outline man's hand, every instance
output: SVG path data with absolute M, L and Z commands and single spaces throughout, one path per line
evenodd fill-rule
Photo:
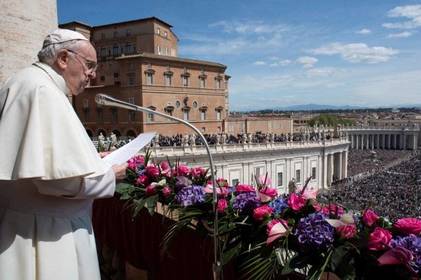
M 126 163 L 124 163 L 120 165 L 113 165 L 112 168 L 114 172 L 116 179 L 117 180 L 121 180 L 125 178 L 126 176 L 126 171 L 128 164 Z
M 107 152 L 99 152 L 100 158 L 103 158 L 112 152 L 108 151 L 105 151 Z

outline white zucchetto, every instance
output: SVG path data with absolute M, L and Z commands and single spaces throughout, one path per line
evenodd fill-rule
M 50 45 L 63 43 L 68 41 L 77 40 L 81 40 L 88 41 L 88 39 L 80 33 L 72 30 L 66 29 L 57 29 L 47 35 L 43 42 L 43 44 L 42 48 L 44 48 Z

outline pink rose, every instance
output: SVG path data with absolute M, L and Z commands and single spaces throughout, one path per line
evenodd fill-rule
M 180 176 L 188 176 L 190 173 L 190 168 L 188 166 L 184 165 L 179 165 L 177 169 L 177 175 Z
M 171 168 L 168 162 L 166 161 L 162 161 L 164 162 L 161 162 L 159 166 L 162 174 L 166 176 L 171 176 Z
M 357 232 L 355 224 L 347 224 L 349 225 L 345 225 L 337 227 L 336 230 L 339 234 L 341 238 L 348 239 L 349 239 L 353 238 L 356 234 Z
M 217 203 L 217 210 L 219 213 L 223 213 L 227 207 L 228 205 L 228 203 L 226 199 L 219 199 Z
M 167 198 L 171 195 L 172 191 L 171 188 L 170 188 L 167 186 L 165 186 L 164 188 L 163 186 L 162 193 L 165 198 Z
M 147 176 L 142 174 L 142 175 L 139 176 L 136 181 L 136 185 L 142 185 L 144 186 L 148 184 L 148 180 L 149 181 Z
M 271 188 L 267 187 L 268 188 L 262 188 L 260 191 L 260 193 L 264 194 L 272 198 L 276 197 L 278 194 L 277 190 L 275 188 Z
M 128 165 L 128 168 L 133 170 L 136 171 L 137 167 L 137 166 L 144 165 L 144 157 L 142 156 L 135 156 L 133 157 L 127 161 Z
M 150 165 L 145 168 L 145 174 L 146 172 L 147 176 L 149 176 L 153 178 L 155 178 L 159 176 L 159 170 L 157 166 L 153 165 Z
M 156 184 L 152 183 L 153 184 L 149 185 L 145 188 L 145 192 L 146 196 L 150 196 L 155 194 L 156 192 Z
M 207 171 L 205 171 L 207 170 L 201 167 L 195 167 L 191 169 L 191 175 L 195 178 L 199 178 L 205 175 Z
M 387 230 L 380 227 L 376 227 L 372 233 L 370 234 L 368 244 L 368 249 L 377 251 L 386 249 L 390 242 L 392 238 L 392 234 Z
M 420 219 L 412 218 L 401 218 L 395 222 L 394 227 L 399 231 L 406 234 L 412 234 L 419 235 L 421 232 L 421 221 Z
M 293 193 L 289 196 L 288 200 L 288 204 L 294 211 L 298 211 L 302 209 L 305 205 L 307 200 L 300 195 L 295 193 Z
M 255 192 L 255 190 L 253 186 L 242 184 L 240 184 L 236 186 L 236 192 L 240 192 L 238 193 L 245 192 Z
M 363 219 L 364 224 L 368 226 L 372 226 L 379 218 L 379 216 L 372 210 L 371 209 L 367 209 L 363 214 L 362 221 Z
M 256 220 L 260 221 L 264 219 L 266 217 L 270 216 L 273 211 L 273 209 L 267 205 L 264 205 L 254 209 L 253 214 L 253 218 Z

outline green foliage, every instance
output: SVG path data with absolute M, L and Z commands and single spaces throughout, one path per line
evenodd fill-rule
M 308 125 L 312 126 L 313 127 L 317 125 L 329 126 L 330 127 L 335 127 L 339 125 L 354 125 L 354 122 L 351 120 L 340 118 L 335 115 L 326 114 L 322 114 L 318 116 L 313 118 L 309 121 L 308 120 Z

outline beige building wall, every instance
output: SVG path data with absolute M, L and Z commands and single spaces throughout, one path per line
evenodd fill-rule
M 4 0 L 0 2 L 0 86 L 8 78 L 23 68 L 29 65 L 37 60 L 37 52 L 41 49 L 43 40 L 49 32 L 57 28 L 57 13 L 56 0 L 46 0 L 42 1 L 26 0 Z

